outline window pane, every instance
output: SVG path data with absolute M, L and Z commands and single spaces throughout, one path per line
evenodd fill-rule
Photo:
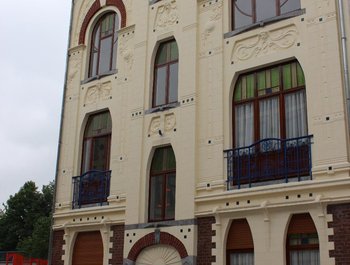
M 97 73 L 98 58 L 99 48 L 100 26 L 96 31 L 94 37 L 93 35 L 93 40 L 91 50 L 91 57 L 90 68 L 90 72 L 89 77 L 95 76 Z
M 175 198 L 176 182 L 176 178 L 175 174 L 170 174 L 168 175 L 167 176 L 166 196 L 165 216 L 165 219 L 173 219 L 175 216 Z
M 258 72 L 257 76 L 258 80 L 258 90 L 263 90 L 266 88 L 266 78 L 265 71 L 260 71 L 262 72 Z M 259 96 L 260 94 L 261 93 L 265 94 L 265 92 L 264 91 L 262 92 L 259 91 Z
M 164 165 L 164 151 L 167 149 L 161 148 L 157 148 L 155 152 L 153 157 L 151 169 L 151 172 L 158 172 L 163 170 L 164 168 L 163 163 Z
M 262 100 L 259 101 L 260 126 L 260 139 L 273 138 L 280 138 L 280 126 L 279 105 L 279 101 L 278 97 L 273 97 L 275 98 L 270 98 Z
M 281 0 L 281 14 L 287 13 L 292 11 L 297 10 L 301 8 L 300 1 L 301 0 Z
M 117 14 L 115 14 L 115 22 L 114 29 L 113 40 L 114 44 L 113 42 L 112 60 L 112 69 L 116 69 L 117 56 L 118 42 L 118 37 L 119 23 L 119 19 Z
M 319 251 L 318 249 L 313 249 L 315 250 L 299 250 L 291 251 L 290 254 L 290 265 L 318 265 L 320 264 Z
M 242 78 L 238 78 L 240 79 L 238 80 L 235 88 L 234 97 L 234 101 L 238 101 L 242 99 L 241 90 L 242 90 L 241 86 L 242 88 Z
M 285 90 L 290 89 L 292 86 L 291 68 L 291 65 L 289 64 L 283 66 L 283 86 Z
M 277 90 L 279 90 L 280 77 L 279 72 L 279 68 L 277 67 L 271 69 L 271 84 L 272 88 L 274 88 L 278 87 Z
M 237 252 L 239 253 L 231 253 L 230 256 L 230 265 L 254 265 L 254 253 L 252 252 L 245 252 L 241 253 Z
M 266 0 L 262 1 L 260 0 L 256 1 L 256 21 L 259 21 L 274 17 L 275 16 L 277 15 L 276 8 L 276 0 Z
M 150 207 L 149 219 L 153 220 L 157 220 L 162 219 L 163 198 L 163 176 L 158 176 L 154 177 L 151 177 L 150 190 L 150 203 L 149 207 Z
M 252 3 L 251 1 L 243 0 L 233 0 L 234 4 L 235 2 L 234 13 L 234 29 L 235 29 L 252 24 L 253 23 L 252 8 Z
M 167 170 L 176 169 L 176 164 L 174 152 L 172 148 L 170 147 L 166 149 L 165 149 L 167 153 L 166 158 L 167 158 L 166 161 L 165 169 Z
M 298 86 L 304 86 L 305 84 L 305 78 L 303 72 L 299 63 L 297 63 L 297 72 Z
M 84 153 L 83 152 L 82 167 L 82 174 L 83 174 L 90 170 L 91 151 L 91 147 L 92 143 L 91 139 L 88 139 L 84 141 L 84 145 L 83 149 Z
M 241 147 L 249 146 L 253 143 L 254 135 L 254 111 L 253 103 L 248 103 L 250 104 L 239 105 L 235 107 L 235 144 L 236 148 Z
M 166 63 L 167 61 L 167 44 L 161 44 L 157 52 L 157 56 L 155 64 L 157 65 Z
M 107 168 L 107 161 L 109 150 L 108 146 L 108 142 L 109 136 L 105 136 L 107 137 L 101 137 L 93 139 L 93 147 L 92 162 L 91 169 L 102 170 L 106 170 Z
M 114 19 L 114 14 L 109 14 L 111 15 L 106 16 L 103 20 L 101 24 L 101 37 L 104 37 L 113 33 Z
M 170 64 L 170 68 L 169 87 L 169 103 L 173 102 L 177 102 L 178 96 L 178 63 L 176 63 L 171 65 Z
M 112 128 L 111 119 L 109 112 L 105 112 L 100 114 L 94 115 L 89 118 L 88 125 L 84 137 L 89 137 L 96 136 L 104 134 L 111 133 Z
M 255 93 L 254 88 L 255 90 L 254 81 L 255 81 L 254 74 L 250 74 L 252 75 L 248 75 L 246 81 L 247 90 L 246 91 L 247 95 L 246 99 L 253 98 L 254 96 L 254 91 Z
M 300 91 L 298 92 L 285 95 L 285 109 L 286 131 L 286 138 L 292 138 L 304 136 L 308 135 L 307 128 L 306 103 L 305 91 Z
M 109 37 L 102 40 L 101 41 L 100 55 L 99 62 L 99 74 L 104 73 L 105 73 L 111 70 L 110 64 L 111 62 L 112 41 L 112 37 Z
M 171 56 L 170 60 L 177 60 L 178 58 L 178 47 L 176 41 L 174 41 L 170 43 L 170 47 L 171 51 L 170 50 L 171 55 L 170 58 Z
M 155 96 L 155 106 L 157 106 L 164 105 L 166 102 L 166 87 L 167 67 L 166 66 L 156 69 L 156 84 L 155 89 L 156 87 Z

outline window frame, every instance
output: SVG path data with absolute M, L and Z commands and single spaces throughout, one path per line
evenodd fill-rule
M 168 221 L 175 220 L 176 193 L 176 163 L 175 152 L 174 154 L 175 164 L 175 168 L 171 169 L 166 169 L 161 171 L 157 171 L 157 172 L 152 171 L 152 167 L 156 152 L 158 150 L 172 149 L 173 153 L 174 151 L 172 147 L 173 146 L 166 146 L 162 147 L 156 148 L 154 153 L 152 159 L 149 178 L 148 201 L 148 222 L 153 222 Z M 154 178 L 161 178 L 163 182 L 162 193 L 161 191 L 162 197 L 162 204 L 161 215 L 162 215 L 160 219 L 152 219 L 151 216 L 151 200 L 152 192 L 156 192 L 157 191 L 152 191 L 152 179 Z M 167 195 L 166 197 L 167 189 L 167 185 L 170 174 L 175 176 L 174 204 L 174 216 L 169 218 L 166 218 L 166 208 Z M 162 161 L 164 167 L 165 162 L 166 163 L 168 152 L 163 152 L 163 156 Z
M 301 8 L 290 11 L 279 15 L 264 19 L 260 21 L 236 28 L 234 26 L 235 21 L 234 20 L 235 12 L 234 14 L 235 9 L 234 0 L 231 0 L 231 2 L 230 13 L 231 13 L 229 25 L 230 31 L 224 34 L 224 39 L 229 38 L 252 29 L 265 26 L 265 24 L 268 24 L 276 22 L 282 20 L 302 15 L 306 13 L 306 9 L 305 8 Z
M 118 36 L 117 32 L 120 28 L 120 16 L 117 12 L 110 10 L 100 16 L 97 21 L 94 25 L 91 35 L 90 40 L 89 59 L 87 76 L 87 80 L 90 81 L 106 75 L 113 74 L 116 72 L 116 66 L 114 70 L 113 68 L 114 58 L 117 54 L 118 40 Z M 104 72 L 100 72 L 99 67 L 100 67 L 101 45 L 101 41 L 108 38 L 111 37 L 111 46 L 110 55 L 111 53 L 109 64 L 109 70 Z M 101 29 L 103 20 L 104 21 L 109 15 L 113 15 L 113 28 L 111 33 L 106 36 L 102 37 L 102 33 Z M 94 54 L 93 50 L 95 46 L 94 44 L 97 37 L 96 32 L 100 29 L 98 40 L 98 48 L 95 73 L 92 73 L 94 69 L 93 68 L 94 60 L 93 58 Z M 116 29 L 116 20 L 118 20 L 118 29 Z M 116 60 L 115 65 L 117 62 L 117 58 L 114 59 Z M 115 51 L 114 48 L 115 44 L 116 46 Z
M 175 65 L 176 63 L 178 66 L 177 79 L 178 81 L 179 73 L 179 51 L 177 43 L 175 39 L 170 39 L 170 40 L 163 42 L 158 46 L 155 58 L 153 69 L 153 78 L 152 101 L 152 108 L 156 108 L 163 109 L 161 108 L 169 105 L 169 106 L 177 103 L 178 101 L 178 82 L 177 85 L 177 99 L 174 101 L 170 101 L 170 69 L 171 65 Z M 163 67 L 166 67 L 166 71 L 165 94 L 165 102 L 166 103 L 157 105 L 156 101 L 157 99 L 157 76 L 158 78 L 157 71 L 159 69 Z M 171 58 L 164 63 L 160 64 L 157 64 L 157 60 L 161 51 L 163 46 L 167 45 L 167 51 L 166 52 L 169 57 L 171 56 L 171 43 L 175 43 L 177 48 L 177 52 L 178 54 L 177 59 L 173 60 L 171 60 Z
M 289 223 L 287 236 L 286 239 L 286 265 L 290 265 L 290 259 L 291 251 L 295 251 L 314 250 L 318 250 L 319 256 L 319 260 L 320 258 L 320 245 L 318 233 L 312 218 L 309 213 L 303 213 L 301 214 L 296 214 L 291 217 L 294 218 L 298 219 L 298 216 L 308 216 L 309 221 L 311 221 L 314 227 L 314 231 L 310 232 L 300 231 L 297 233 L 291 233 L 289 232 L 291 224 L 292 223 Z M 290 236 L 293 235 L 312 235 L 310 234 L 315 234 L 317 235 L 318 243 L 316 244 L 307 244 L 303 245 L 303 244 L 292 246 L 290 244 Z
M 254 117 L 253 126 L 253 142 L 250 144 L 253 144 L 266 138 L 260 138 L 260 113 L 259 102 L 264 100 L 277 97 L 279 104 L 279 123 L 280 128 L 279 129 L 280 139 L 286 139 L 286 135 L 287 131 L 286 129 L 285 108 L 285 99 L 286 95 L 296 93 L 300 91 L 304 91 L 305 95 L 305 111 L 307 114 L 306 89 L 306 84 L 300 86 L 294 87 L 288 89 L 284 89 L 283 76 L 283 66 L 294 63 L 299 64 L 302 71 L 301 66 L 297 60 L 294 60 L 283 63 L 262 68 L 260 68 L 250 72 L 240 74 L 236 82 L 235 82 L 232 100 L 232 126 L 233 144 L 234 148 L 240 148 L 236 144 L 236 131 L 235 124 L 236 120 L 235 113 L 235 107 L 240 105 L 244 105 L 250 102 L 254 103 L 253 104 L 253 113 Z M 270 70 L 278 67 L 279 71 L 279 85 L 280 89 L 278 92 L 274 92 L 261 96 L 258 95 L 258 80 L 257 76 L 259 72 Z M 241 77 L 247 76 L 253 74 L 254 74 L 254 97 L 252 98 L 240 100 L 239 102 L 235 102 L 235 95 L 238 83 Z M 304 84 L 305 82 L 305 76 L 303 72 L 304 78 Z M 307 126 L 308 129 L 308 123 Z
M 97 170 L 93 168 L 93 161 L 94 147 L 96 140 L 97 139 L 106 138 L 107 142 L 107 143 L 106 147 L 104 151 L 105 155 L 105 162 L 104 160 L 105 165 L 103 171 L 106 171 L 110 169 L 110 160 L 111 142 L 111 138 L 112 130 L 111 128 L 110 132 L 100 134 L 96 136 L 86 136 L 87 131 L 94 117 L 107 113 L 110 115 L 109 111 L 103 111 L 105 112 L 100 112 L 89 116 L 87 122 L 85 126 L 83 139 L 82 144 L 81 168 L 80 170 L 81 174 L 83 174 L 90 171 Z M 88 141 L 92 141 L 91 144 L 91 149 L 89 153 L 88 170 L 84 171 L 84 166 L 85 166 L 84 162 L 86 155 L 86 144 Z

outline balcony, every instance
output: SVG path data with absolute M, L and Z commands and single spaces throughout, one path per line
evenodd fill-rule
M 73 195 L 72 208 L 74 209 L 108 204 L 107 199 L 109 195 L 110 191 L 110 185 L 111 171 L 99 171 L 89 171 L 80 176 L 73 177 Z
M 312 179 L 311 168 L 312 168 L 311 159 L 311 141 L 312 135 L 289 139 L 278 139 L 272 138 L 259 141 L 249 146 L 224 151 L 227 159 L 227 190 L 246 188 L 281 183 L 295 182 Z

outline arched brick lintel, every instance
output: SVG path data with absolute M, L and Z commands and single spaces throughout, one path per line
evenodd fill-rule
M 100 0 L 96 0 L 92 5 L 85 17 L 80 30 L 79 39 L 79 44 L 84 44 L 87 28 L 89 23 L 96 13 L 100 10 L 101 6 L 100 4 Z M 125 27 L 126 25 L 126 10 L 122 0 L 107 0 L 106 3 L 107 6 L 115 6 L 119 11 L 121 15 L 121 28 Z
M 131 249 L 128 255 L 128 259 L 132 261 L 136 261 L 137 258 L 141 251 L 146 248 L 157 244 L 168 245 L 172 246 L 173 247 L 179 252 L 181 259 L 185 258 L 189 255 L 188 254 L 185 247 L 181 241 L 172 235 L 168 233 L 164 232 L 160 232 L 159 242 L 157 243 L 156 244 L 155 237 L 155 232 L 152 232 L 143 237 L 136 242 Z

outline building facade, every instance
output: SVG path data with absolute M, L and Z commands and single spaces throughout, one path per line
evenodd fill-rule
M 254 265 L 276 264 L 341 265 L 350 264 L 350 206 L 348 94 L 349 86 L 347 44 L 350 23 L 349 0 L 158 0 L 73 0 L 57 170 L 51 261 L 53 265 L 123 265 L 140 264 Z

